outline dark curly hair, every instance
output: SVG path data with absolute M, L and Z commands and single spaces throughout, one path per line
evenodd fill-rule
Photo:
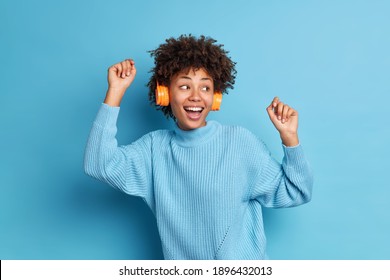
M 157 107 L 157 109 L 162 111 L 167 118 L 171 117 L 175 119 L 170 106 L 160 106 L 156 105 L 155 89 L 157 85 L 157 81 L 162 85 L 169 86 L 171 78 L 176 74 L 183 71 L 195 70 L 203 68 L 213 79 L 214 83 L 214 90 L 226 93 L 228 88 L 233 89 L 236 75 L 235 64 L 228 56 L 228 51 L 223 50 L 223 45 L 214 43 L 218 42 L 210 37 L 200 36 L 198 39 L 190 34 L 188 35 L 182 35 L 176 39 L 172 37 L 166 40 L 166 43 L 162 44 L 156 49 L 148 52 L 154 59 L 155 67 L 151 69 L 151 77 L 147 85 L 149 88 L 149 99 L 151 103 Z

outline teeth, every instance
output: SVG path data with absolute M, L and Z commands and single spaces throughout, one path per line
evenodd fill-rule
M 200 107 L 187 107 L 184 109 L 191 111 L 198 112 L 204 110 Z

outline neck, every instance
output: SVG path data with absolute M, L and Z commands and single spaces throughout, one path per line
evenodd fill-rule
M 181 146 L 186 147 L 192 147 L 200 145 L 209 141 L 214 137 L 216 133 L 220 126 L 219 122 L 212 121 L 208 121 L 205 126 L 196 129 L 188 130 L 183 130 L 176 124 L 174 129 L 175 133 L 175 142 Z

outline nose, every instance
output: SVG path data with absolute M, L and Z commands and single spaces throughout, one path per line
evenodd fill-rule
M 191 91 L 191 95 L 189 96 L 189 100 L 194 102 L 198 102 L 201 101 L 201 100 L 198 90 L 194 89 Z

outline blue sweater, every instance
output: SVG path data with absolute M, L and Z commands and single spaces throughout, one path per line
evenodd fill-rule
M 246 129 L 235 126 L 224 126 L 214 121 L 208 121 L 206 126 L 190 131 L 184 131 L 177 128 L 173 130 L 160 130 L 148 133 L 130 145 L 118 146 L 116 138 L 116 123 L 120 108 L 102 104 L 91 130 L 85 153 L 85 173 L 107 183 L 130 195 L 142 197 L 155 214 L 165 259 L 266 259 L 266 243 L 262 215 L 262 207 L 288 207 L 300 205 L 310 200 L 312 189 L 312 176 L 300 145 L 293 147 L 283 147 L 285 156 L 281 165 L 271 157 L 263 142 Z

